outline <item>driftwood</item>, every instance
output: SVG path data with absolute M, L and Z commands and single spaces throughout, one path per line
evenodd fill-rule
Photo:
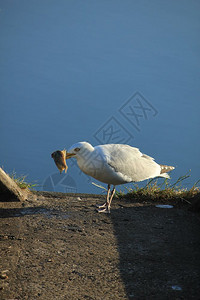
M 0 168 L 0 201 L 23 201 L 27 199 L 27 196 L 29 192 L 28 189 L 22 189 L 6 174 L 2 168 Z

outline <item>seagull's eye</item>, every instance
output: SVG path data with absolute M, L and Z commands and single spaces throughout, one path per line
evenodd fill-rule
M 75 148 L 74 151 L 76 152 L 80 151 L 80 148 Z

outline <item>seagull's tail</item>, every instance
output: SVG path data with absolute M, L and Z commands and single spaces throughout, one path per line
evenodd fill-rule
M 160 174 L 161 177 L 170 178 L 170 177 L 167 173 L 175 169 L 175 167 L 171 166 L 164 165 L 160 165 L 161 169 Z

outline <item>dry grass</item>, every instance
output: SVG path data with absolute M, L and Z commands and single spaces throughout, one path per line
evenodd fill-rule
M 14 171 L 8 176 L 12 177 L 10 178 L 15 181 L 21 189 L 27 189 L 25 188 L 32 189 L 38 185 L 36 184 L 30 183 L 25 180 L 27 176 L 28 175 L 17 176 L 15 172 Z
M 191 204 L 191 200 L 198 194 L 199 196 L 200 190 L 197 186 L 200 180 L 199 180 L 189 189 L 184 188 L 182 185 L 183 181 L 187 179 L 191 175 L 187 174 L 186 175 L 179 177 L 175 183 L 171 184 L 169 179 L 164 179 L 162 183 L 158 184 L 158 179 L 153 179 L 148 182 L 145 186 L 141 188 L 137 184 L 133 184 L 133 188 L 128 188 L 127 193 L 121 192 L 117 192 L 117 197 L 130 200 L 151 201 L 164 201 L 166 202 L 171 200 L 176 203 L 179 201 L 186 202 Z

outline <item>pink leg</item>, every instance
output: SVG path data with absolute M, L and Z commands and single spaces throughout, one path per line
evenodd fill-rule
M 111 195 L 109 199 L 110 189 L 110 185 L 108 185 L 107 199 L 106 203 L 105 203 L 101 206 L 98 207 L 102 209 L 99 209 L 98 212 L 101 213 L 110 213 L 110 211 L 111 203 L 115 193 L 115 185 L 111 193 Z

